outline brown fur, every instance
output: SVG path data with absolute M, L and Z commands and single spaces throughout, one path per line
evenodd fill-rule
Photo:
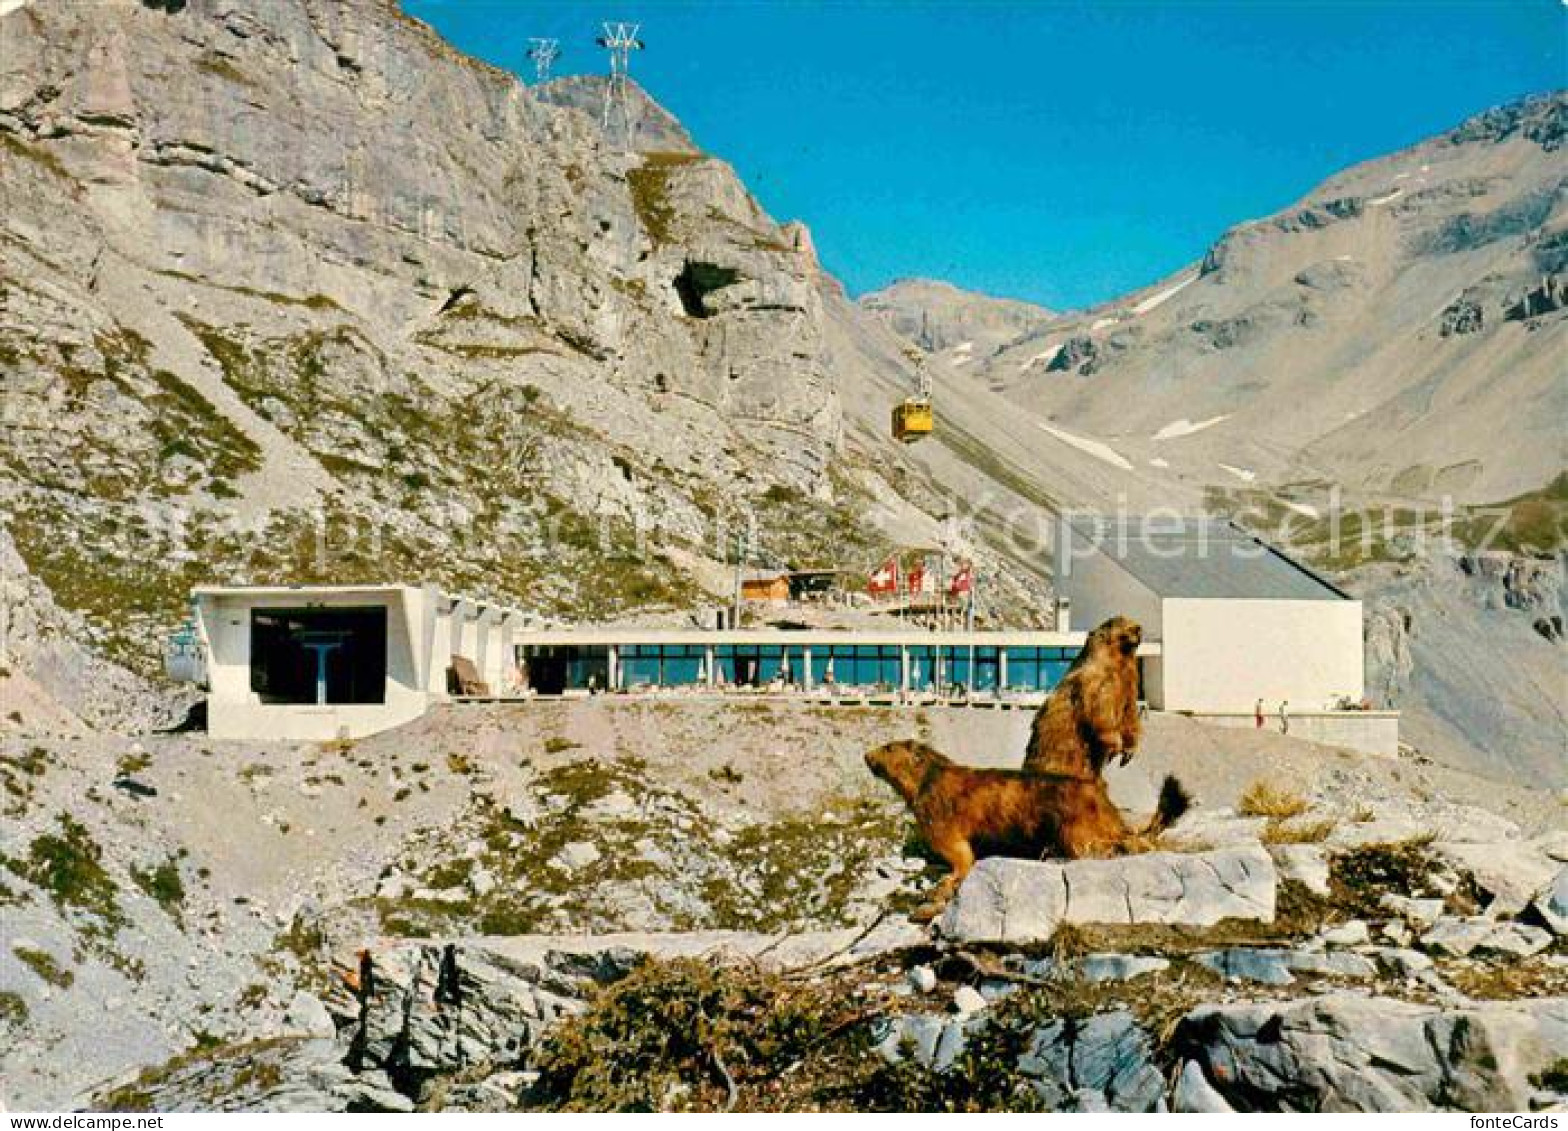
M 977 857 L 1007 855 L 1035 859 L 1049 855 L 1071 858 L 1112 855 L 1124 850 L 1134 837 L 1155 837 L 1183 813 L 1189 800 L 1173 778 L 1167 780 L 1160 808 L 1142 830 L 1130 831 L 1101 779 L 961 766 L 921 741 L 897 741 L 875 748 L 864 757 L 874 775 L 889 783 L 910 807 L 927 844 L 953 868 L 933 895 L 938 904 L 947 898 L 968 873 Z
M 1124 616 L 1110 618 L 1090 633 L 1081 652 L 1034 718 L 1022 768 L 1032 773 L 1055 773 L 1099 778 L 1107 761 L 1119 757 L 1123 765 L 1130 761 L 1142 736 L 1138 705 L 1138 674 L 1136 652 L 1142 638 L 1141 626 Z

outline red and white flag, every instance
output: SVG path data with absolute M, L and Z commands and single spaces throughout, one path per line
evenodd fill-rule
M 955 596 L 971 592 L 973 588 L 973 571 L 972 564 L 965 562 L 951 579 L 949 586 L 949 594 Z
M 883 596 L 897 594 L 900 586 L 900 571 L 896 555 L 883 562 L 870 576 L 867 585 L 867 592 L 874 596 Z
M 918 561 L 907 573 L 906 589 L 910 595 L 918 594 L 926 591 L 927 578 L 924 561 Z

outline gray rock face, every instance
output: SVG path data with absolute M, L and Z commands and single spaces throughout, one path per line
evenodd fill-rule
M 1141 1112 L 1156 1111 L 1163 1102 L 1164 1078 L 1154 1063 L 1150 1038 L 1127 1010 L 1095 1015 L 1087 1019 L 1052 1022 L 1037 1030 L 1019 1064 L 1019 1070 L 1031 1079 L 1036 1091 L 1052 1110 L 1099 1110 Z
M 1107 860 L 1040 862 L 994 857 L 978 862 L 940 920 L 943 936 L 960 941 L 1019 942 L 1047 941 L 1062 923 L 1132 924 L 1145 923 L 1208 926 L 1227 918 L 1273 921 L 1277 874 L 1268 853 L 1257 845 L 1189 855 L 1158 853 Z
M 611 120 L 617 140 L 629 143 L 629 148 L 645 153 L 696 152 L 692 139 L 683 126 L 633 81 L 627 84 L 633 127 L 629 138 L 624 136 L 619 120 Z M 593 119 L 602 121 L 606 80 L 599 75 L 569 75 L 530 88 L 531 94 L 541 102 L 574 109 Z
M 239 6 L 31 5 L 8 21 L 0 73 L 0 131 L 8 160 L 0 201 L 11 237 L 0 252 L 8 317 L 0 328 L 12 440 L 0 468 L 0 497 L 27 500 L 29 563 L 69 545 L 89 560 L 111 558 L 104 525 L 129 511 L 178 542 L 196 510 L 207 529 L 274 521 L 322 503 L 391 534 L 390 575 L 439 574 L 451 522 L 530 552 L 552 537 L 550 498 L 589 523 L 630 524 L 664 542 L 702 549 L 715 497 L 762 497 L 772 487 L 814 500 L 842 446 L 844 372 L 866 373 L 868 359 L 829 358 L 824 297 L 856 317 L 818 268 L 805 230 L 769 219 L 725 164 L 696 150 L 677 123 L 638 92 L 642 130 L 633 153 L 606 141 L 592 111 L 599 80 L 568 79 L 539 91 L 457 52 L 383 0 L 281 0 L 256 13 Z M 469 587 L 529 595 L 492 562 Z M 147 626 L 118 626 L 129 651 L 155 656 Z M 221 545 L 201 547 L 209 578 L 230 568 Z M 681 279 L 704 278 L 695 306 Z
M 1527 1078 L 1551 1064 L 1568 1044 L 1568 999 L 1546 999 L 1488 1003 L 1448 1010 L 1387 999 L 1332 996 L 1279 1004 L 1259 1003 L 1202 1007 L 1183 1020 L 1174 1040 L 1178 1051 L 1197 1065 L 1207 1086 L 1238 1110 L 1285 1111 L 1514 1111 L 1527 1109 L 1532 1088 Z M 1186 1094 L 1204 1098 L 1210 1091 L 1188 1084 Z
M 1044 412 L 1065 431 L 1106 442 L 1140 470 L 1155 456 L 1163 491 L 1178 491 L 1183 480 L 1234 490 L 1232 454 L 1245 442 L 1275 446 L 1272 455 L 1253 447 L 1245 464 L 1252 489 L 1281 489 L 1311 466 L 1333 466 L 1335 482 L 1391 497 L 1440 499 L 1447 494 L 1478 504 L 1541 489 L 1562 469 L 1561 451 L 1551 426 L 1526 405 L 1550 403 L 1553 423 L 1565 413 L 1558 356 L 1564 348 L 1564 248 L 1560 220 L 1560 156 L 1518 131 L 1505 141 L 1453 140 L 1458 132 L 1343 171 L 1279 214 L 1233 226 L 1202 260 L 1151 286 L 1055 321 L 985 358 L 981 372 L 1023 407 Z M 1497 390 L 1483 401 L 1435 398 L 1410 406 L 1410 385 L 1389 357 L 1418 359 L 1436 349 L 1452 366 L 1439 383 L 1479 381 Z M 1510 116 L 1526 109 L 1561 133 L 1568 101 L 1560 90 L 1498 110 Z M 1030 362 L 1067 342 L 1052 366 L 1063 374 L 1091 367 L 1092 382 L 1040 380 Z M 1220 422 L 1181 445 L 1157 442 L 1166 425 L 1221 418 Z M 1517 338 L 1505 310 L 1536 329 Z M 1384 407 L 1370 411 L 1353 402 L 1350 389 Z M 1084 342 L 1098 343 L 1096 358 L 1083 357 Z M 1362 331 L 1376 323 L 1374 350 Z M 1329 391 L 1330 384 L 1349 381 L 1342 394 Z M 1201 387 L 1181 378 L 1200 371 Z
M 583 1007 L 581 998 L 594 983 L 590 974 L 577 971 L 569 961 L 552 969 L 468 948 L 417 945 L 375 953 L 358 1011 L 357 1026 L 350 1033 L 355 1060 L 361 1068 L 380 1069 L 408 1086 L 434 1074 L 476 1064 L 514 1062 L 556 1020 Z

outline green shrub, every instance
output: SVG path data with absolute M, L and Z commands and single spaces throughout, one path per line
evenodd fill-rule
M 142 869 L 132 865 L 130 872 L 132 879 L 143 892 L 155 900 L 166 913 L 177 922 L 181 921 L 185 892 L 177 861 L 171 857 L 152 869 Z
M 58 988 L 69 988 L 74 982 L 74 973 L 60 965 L 51 953 L 43 950 L 19 945 L 13 947 L 13 954 L 39 977 L 46 982 Z
M 102 850 L 83 825 L 67 814 L 58 817 L 59 834 L 43 834 L 33 840 L 25 859 L 7 861 L 9 867 L 20 876 L 48 892 L 58 907 L 83 912 L 97 919 L 101 927 L 110 935 L 115 934 L 125 921 L 118 903 L 118 887 L 102 866 Z

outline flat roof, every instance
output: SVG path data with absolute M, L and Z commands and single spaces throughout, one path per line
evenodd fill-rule
M 543 646 L 564 645 L 572 646 L 683 645 L 808 647 L 813 646 L 1003 647 L 1052 647 L 1079 650 L 1086 639 L 1087 632 L 1015 631 L 935 632 L 901 631 L 738 629 L 734 630 L 575 628 L 571 629 L 532 629 L 519 631 L 513 638 L 515 644 Z M 1147 642 L 1138 650 L 1140 655 L 1161 655 L 1159 642 Z
M 376 594 L 399 593 L 423 588 L 419 586 L 400 583 L 315 584 L 259 585 L 199 586 L 191 590 L 192 596 L 241 597 L 261 597 L 321 594 Z
M 1351 600 L 1351 596 L 1320 575 L 1267 542 L 1229 520 L 1207 516 L 1120 516 L 1076 515 L 1066 519 L 1077 536 L 1095 543 L 1098 553 L 1114 561 L 1146 587 L 1161 597 L 1220 599 Z
M 447 592 L 436 585 L 415 585 L 404 583 L 309 583 L 311 584 L 200 586 L 191 589 L 192 598 L 284 600 L 297 601 L 328 597 L 384 596 L 427 593 L 449 613 L 459 605 L 467 605 L 477 613 L 492 611 L 508 616 L 527 618 L 531 614 L 495 601 Z

